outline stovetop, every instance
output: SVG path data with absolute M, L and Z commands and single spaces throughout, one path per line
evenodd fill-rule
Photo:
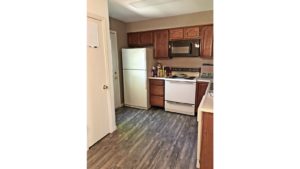
M 194 76 L 180 76 L 174 75 L 168 78 L 177 79 L 185 79 L 190 80 L 194 80 L 197 78 Z

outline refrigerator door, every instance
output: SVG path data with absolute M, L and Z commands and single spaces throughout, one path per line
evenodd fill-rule
M 142 70 L 146 70 L 147 68 L 146 48 L 135 48 L 133 49 L 122 49 L 122 55 L 123 69 L 127 69 Z
M 123 70 L 124 88 L 124 102 L 126 106 L 141 108 L 147 109 L 149 108 L 148 93 L 148 88 L 146 70 Z

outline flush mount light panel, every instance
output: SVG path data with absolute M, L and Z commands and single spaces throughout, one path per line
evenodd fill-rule
M 167 3 L 171 3 L 176 1 L 180 1 L 178 0 L 140 0 L 142 1 L 137 1 L 130 3 L 130 5 L 136 8 L 141 8 L 151 6 L 158 5 L 162 5 Z

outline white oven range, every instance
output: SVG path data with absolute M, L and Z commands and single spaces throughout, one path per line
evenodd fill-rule
M 196 84 L 196 80 L 180 79 L 171 79 L 171 78 L 165 80 L 165 110 L 167 111 L 180 113 L 194 116 L 195 114 L 195 100 Z

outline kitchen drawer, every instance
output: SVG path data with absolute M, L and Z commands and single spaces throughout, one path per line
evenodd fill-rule
M 185 114 L 194 116 L 195 115 L 194 108 L 195 110 L 195 106 L 194 104 L 190 104 L 180 103 L 169 101 L 165 101 L 165 111 L 175 112 Z
M 164 80 L 162 80 L 150 79 L 150 85 L 159 85 L 163 86 L 164 84 Z
M 150 94 L 153 95 L 160 96 L 164 96 L 164 86 L 152 85 L 150 87 Z
M 150 96 L 150 102 L 151 106 L 165 107 L 164 106 L 164 97 L 162 96 L 152 96 L 154 95 Z

